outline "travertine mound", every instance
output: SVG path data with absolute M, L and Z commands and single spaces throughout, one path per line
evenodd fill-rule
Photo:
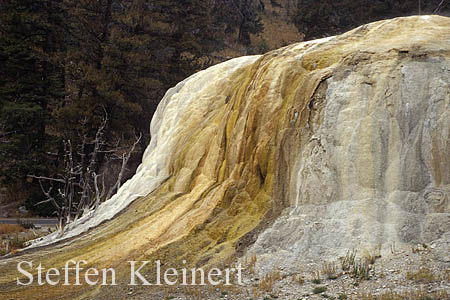
M 17 260 L 39 260 L 53 267 L 62 266 L 67 259 L 86 260 L 95 267 L 125 267 L 126 261 L 159 259 L 174 264 L 184 259 L 191 264 L 216 264 L 246 252 L 258 254 L 261 264 L 292 267 L 299 261 L 332 258 L 352 248 L 372 251 L 426 242 L 448 250 L 450 235 L 450 19 L 436 15 L 393 19 L 363 26 L 340 36 L 292 45 L 263 55 L 234 59 L 193 75 L 166 93 L 151 124 L 152 141 L 135 176 L 127 182 L 113 199 L 101 206 L 95 218 L 81 220 L 77 227 L 68 230 L 57 245 L 29 251 L 0 263 L 0 295 L 34 297 L 40 287 L 18 289 L 15 285 Z M 86 287 L 56 287 L 46 291 L 50 298 L 67 297 L 68 288 L 73 293 L 86 293 Z M 53 235 L 35 245 L 46 245 L 56 241 Z

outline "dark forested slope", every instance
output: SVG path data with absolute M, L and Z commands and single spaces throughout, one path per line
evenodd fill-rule
M 143 134 L 127 173 L 131 175 L 150 139 L 148 127 L 154 111 L 166 90 L 193 73 L 212 64 L 240 55 L 259 53 L 297 41 L 336 34 L 368 22 L 398 16 L 431 13 L 449 15 L 450 7 L 449 0 L 415 1 L 380 0 L 376 1 L 248 0 L 179 1 L 171 0 L 0 0 L 0 173 L 1 185 L 9 190 L 9 195 L 17 195 L 6 201 L 26 201 L 28 207 L 39 213 L 52 214 L 52 205 L 34 205 L 44 199 L 39 182 L 29 174 L 62 179 L 68 167 L 68 142 L 70 141 L 72 163 L 80 169 L 78 175 L 105 172 L 106 183 L 114 182 L 120 160 L 114 160 L 128 150 L 137 136 Z M 43 181 L 44 187 L 56 193 L 61 182 Z M 106 124 L 101 134 L 102 144 L 94 151 L 99 129 L 107 118 Z M 87 192 L 91 198 L 94 194 L 94 187 Z M 79 179 L 86 182 L 93 178 Z

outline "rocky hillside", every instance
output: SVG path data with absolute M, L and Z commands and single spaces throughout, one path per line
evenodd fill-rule
M 40 299 L 73 299 L 77 294 L 96 298 L 115 292 L 123 292 L 126 286 L 29 286 L 25 289 L 16 285 L 17 261 L 29 260 L 61 268 L 67 260 L 85 260 L 95 268 L 115 267 L 122 283 L 129 280 L 127 260 L 162 260 L 166 265 L 177 266 L 184 260 L 190 265 L 211 267 L 254 256 L 255 267 L 262 272 L 272 270 L 274 266 L 294 272 L 299 265 L 335 259 L 350 250 L 388 257 L 396 250 L 408 249 L 417 244 L 434 244 L 434 263 L 447 267 L 450 227 L 450 18 L 435 16 L 422 16 L 386 20 L 363 26 L 339 36 L 295 44 L 262 55 L 233 59 L 195 74 L 168 91 L 158 107 L 151 124 L 152 139 L 135 176 L 124 185 L 116 196 L 100 206 L 95 216 L 85 216 L 79 220 L 61 237 L 54 234 L 36 242 L 34 248 L 0 262 L 0 298 Z
M 238 38 L 238 32 L 228 34 L 225 39 L 224 49 L 215 52 L 208 57 L 208 61 L 212 61 L 218 63 L 222 62 L 230 58 L 235 57 L 252 54 L 261 54 L 293 43 L 297 43 L 303 41 L 305 35 L 297 28 L 293 22 L 294 17 L 297 11 L 296 1 L 292 0 L 266 0 L 260 1 L 259 9 L 254 12 L 261 19 L 262 31 L 255 34 L 250 34 L 250 45 L 244 45 L 237 42 Z
M 303 41 L 304 35 L 303 33 L 299 32 L 297 28 L 292 21 L 294 15 L 296 11 L 296 1 L 290 0 L 280 0 L 276 1 L 272 0 L 264 0 L 264 10 L 262 13 L 262 20 L 264 27 L 264 31 L 258 36 L 253 36 L 253 44 L 259 47 L 259 51 L 266 44 L 268 49 L 275 49 L 294 43 Z

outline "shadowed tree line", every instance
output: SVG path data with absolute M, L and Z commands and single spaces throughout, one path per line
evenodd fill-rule
M 149 123 L 158 103 L 167 89 L 208 64 L 204 58 L 214 51 L 221 49 L 225 35 L 233 33 L 238 36 L 237 42 L 248 43 L 250 34 L 258 33 L 262 28 L 254 0 L 218 0 L 212 1 L 190 0 L 182 1 L 164 0 L 0 0 L 0 177 L 4 185 L 28 191 L 27 207 L 44 214 L 51 214 L 54 209 L 50 204 L 34 206 L 45 198 L 36 177 L 62 178 L 67 164 L 67 154 L 64 145 L 73 145 L 73 162 L 87 173 L 97 172 L 115 157 L 119 157 L 133 145 L 136 136 L 143 134 L 134 156 L 137 161 L 150 140 Z M 103 126 L 102 132 L 105 142 L 95 151 L 96 132 Z M 58 181 L 52 181 L 44 188 L 58 194 Z M 103 125 L 105 115 L 109 116 L 107 124 Z M 89 197 L 96 197 L 92 188 Z M 90 159 L 95 152 L 95 163 Z
M 50 196 L 66 195 L 56 181 L 44 183 L 44 190 L 55 194 L 43 195 L 40 184 L 36 177 L 67 179 L 67 144 L 72 146 L 71 159 L 82 174 L 118 174 L 126 180 L 127 175 L 120 169 L 122 156 L 129 151 L 138 136 L 142 135 L 129 162 L 135 168 L 150 139 L 149 124 L 156 107 L 166 90 L 193 73 L 211 64 L 215 52 L 225 47 L 225 39 L 251 48 L 251 35 L 264 31 L 261 16 L 267 4 L 277 7 L 293 4 L 289 1 L 235 0 L 184 0 L 0 0 L 0 181 L 10 189 L 9 195 L 14 195 L 14 189 L 25 191 L 27 207 L 43 214 L 52 214 L 55 208 L 48 203 L 34 206 Z M 342 1 L 320 0 L 299 0 L 294 3 L 293 23 L 309 39 L 338 34 L 363 24 L 382 19 L 417 14 L 425 14 L 431 13 L 449 15 L 450 5 L 448 0 L 413 1 L 376 0 Z M 91 188 L 86 192 L 73 194 L 73 198 L 96 198 L 95 189 Z M 95 137 L 101 127 L 103 143 L 96 149 Z M 105 178 L 106 185 L 115 185 L 115 178 Z M 89 175 L 86 180 L 94 181 L 93 175 Z
M 355 1 L 347 0 L 297 0 L 297 8 L 293 21 L 299 30 L 305 34 L 305 39 L 307 40 L 340 34 L 361 25 L 380 20 L 404 16 L 424 14 L 436 14 L 450 16 L 450 0 L 444 0 L 359 0 Z

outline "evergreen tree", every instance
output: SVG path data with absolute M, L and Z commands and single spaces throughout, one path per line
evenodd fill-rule
M 46 129 L 52 121 L 50 110 L 63 96 L 63 73 L 60 67 L 54 59 L 60 49 L 58 42 L 58 34 L 59 10 L 56 1 L 22 0 L 1 1 L 0 24 L 0 118 L 0 173 L 4 180 L 8 182 L 20 181 L 26 185 L 27 175 L 34 173 L 47 174 L 51 166 L 47 152 L 52 142 L 47 134 Z
M 121 3 L 113 11 L 113 24 L 111 28 L 111 39 L 105 50 L 105 57 L 103 61 L 103 66 L 111 79 L 111 84 L 109 88 L 119 94 L 125 102 L 133 108 L 124 118 L 133 126 L 134 130 L 143 134 L 142 147 L 142 152 L 150 138 L 148 129 L 151 118 L 159 102 L 166 90 L 193 73 L 203 66 L 198 62 L 201 57 L 217 48 L 216 40 L 220 29 L 213 27 L 210 15 L 211 8 L 207 2 L 196 0 L 183 1 L 167 0 L 154 1 L 142 0 L 135 0 Z
M 426 14 L 435 14 L 450 15 L 450 2 L 439 0 L 426 1 L 408 0 L 401 1 L 383 0 L 360 0 L 356 1 L 344 0 L 340 1 L 328 0 L 322 0 L 318 1 L 312 0 L 297 0 L 297 10 L 293 20 L 299 31 L 305 33 L 306 40 L 339 34 L 361 25 L 379 20 L 411 15 Z
M 223 46 L 224 37 L 228 31 L 237 31 L 241 43 L 250 42 L 250 34 L 259 32 L 262 28 L 258 12 L 261 8 L 256 0 L 225 0 L 225 6 L 221 7 L 219 1 L 188 0 L 184 1 L 166 0 L 0 0 L 0 32 L 0 60 L 2 68 L 0 74 L 0 176 L 11 182 L 22 181 L 30 190 L 30 174 L 55 177 L 64 172 L 64 153 L 62 141 L 69 141 L 73 147 L 74 160 L 81 162 L 82 168 L 93 168 L 95 173 L 108 158 L 106 153 L 120 146 L 126 148 L 137 134 L 142 133 L 141 154 L 149 141 L 149 123 L 157 106 L 167 89 L 205 66 L 209 54 Z M 99 150 L 93 166 L 89 157 L 98 128 L 103 122 L 106 114 L 109 120 L 102 133 L 105 141 Z M 37 197 L 28 202 L 32 205 L 42 198 Z M 32 182 L 31 187 L 40 187 L 36 182 Z
M 242 44 L 247 46 L 251 44 L 250 34 L 257 34 L 263 31 L 264 29 L 260 15 L 260 13 L 264 11 L 264 2 L 257 0 L 215 0 L 213 15 L 216 23 L 220 25 L 225 23 L 225 33 L 233 33 L 237 31 L 237 41 Z

